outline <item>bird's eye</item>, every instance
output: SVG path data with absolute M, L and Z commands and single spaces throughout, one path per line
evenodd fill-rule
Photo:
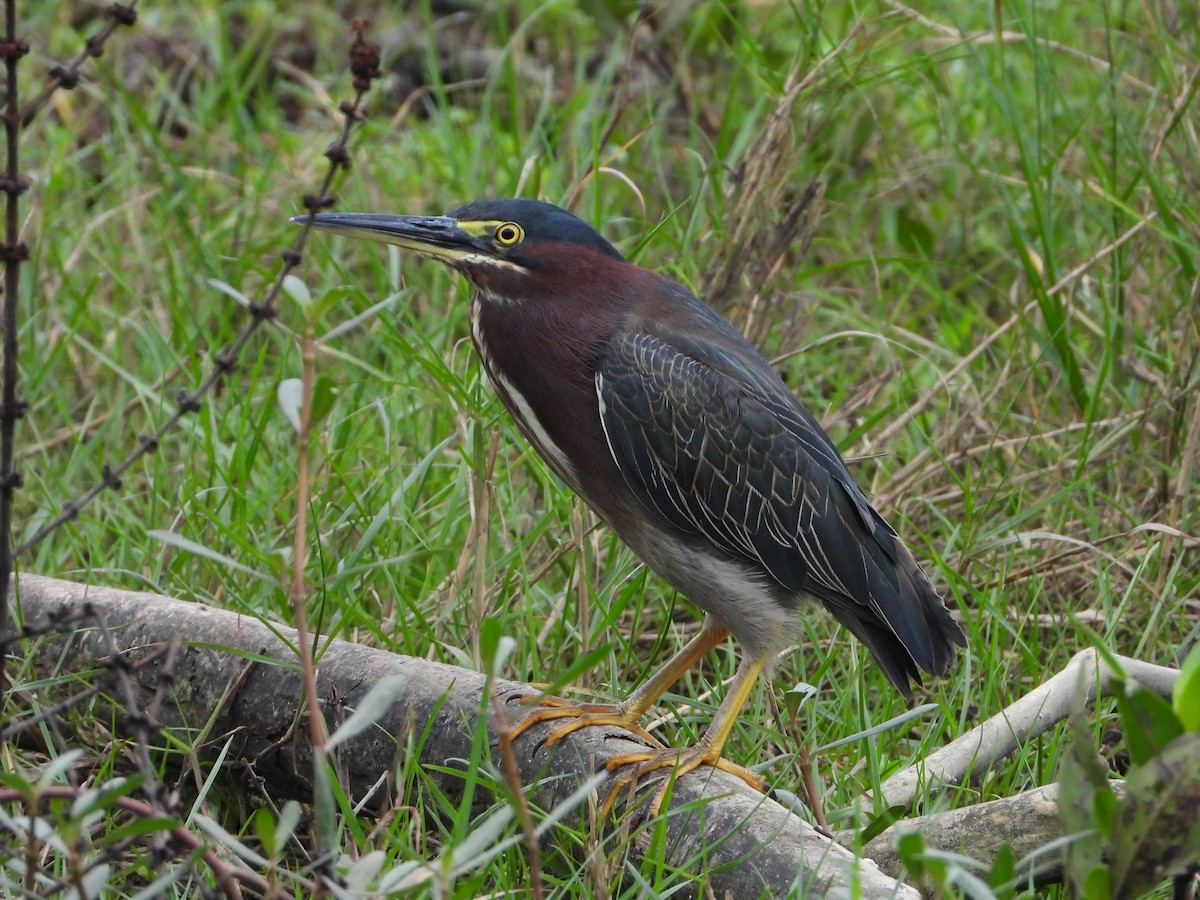
M 496 243 L 503 247 L 512 247 L 520 243 L 524 236 L 523 229 L 515 223 L 510 222 L 498 226 L 495 231 L 495 239 Z

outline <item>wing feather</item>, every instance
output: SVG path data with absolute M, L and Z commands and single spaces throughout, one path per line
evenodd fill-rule
M 952 654 L 945 640 L 961 643 L 961 635 L 907 549 L 862 494 L 826 434 L 764 363 L 758 369 L 735 357 L 717 365 L 662 338 L 636 331 L 614 339 L 596 375 L 596 386 L 604 431 L 613 457 L 628 487 L 648 511 L 685 533 L 700 536 L 735 559 L 755 564 L 789 591 L 817 596 L 872 649 L 893 681 L 907 689 L 906 675 L 917 676 L 917 666 L 941 672 Z

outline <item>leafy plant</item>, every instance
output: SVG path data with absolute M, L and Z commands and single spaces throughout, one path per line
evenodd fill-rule
M 1188 877 L 1200 862 L 1200 670 L 1200 645 L 1192 650 L 1175 685 L 1172 702 L 1122 678 L 1114 686 L 1118 714 L 1126 739 L 1132 765 L 1123 782 L 1114 782 L 1095 754 L 1091 729 L 1080 712 L 1072 718 L 1070 751 L 1064 758 L 1059 780 L 1061 818 L 1071 841 L 1066 850 L 1067 871 L 1077 893 L 1088 900 L 1123 900 L 1138 897 L 1166 879 Z

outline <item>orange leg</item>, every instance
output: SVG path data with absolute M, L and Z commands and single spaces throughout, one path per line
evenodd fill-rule
M 661 747 L 661 743 L 642 728 L 639 721 L 658 699 L 698 661 L 728 636 L 728 629 L 707 617 L 701 631 L 646 682 L 619 704 L 587 704 L 550 697 L 536 698 L 538 706 L 513 727 L 510 738 L 514 740 L 534 725 L 559 719 L 568 720 L 550 732 L 543 742 L 545 746 L 551 746 L 577 730 L 588 727 L 604 726 L 619 728 L 634 732 L 654 746 Z
M 615 779 L 602 809 L 602 817 L 607 819 L 619 794 L 640 778 L 655 771 L 672 769 L 675 779 L 703 765 L 709 765 L 739 777 L 755 790 L 763 791 L 766 783 L 760 775 L 720 757 L 720 753 L 770 656 L 749 657 L 742 661 L 725 697 L 707 730 L 695 746 L 686 748 L 668 748 L 651 752 L 626 754 L 609 759 L 607 770 L 626 769 Z M 671 780 L 668 776 L 655 792 L 650 811 L 650 816 L 657 816 Z

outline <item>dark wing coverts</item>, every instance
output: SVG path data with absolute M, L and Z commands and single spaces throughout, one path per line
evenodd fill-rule
M 907 694 L 909 677 L 919 678 L 917 666 L 940 674 L 953 656 L 943 636 L 961 644 L 961 635 L 910 554 L 857 487 L 829 439 L 773 372 L 748 371 L 746 361 L 730 357 L 719 369 L 651 335 L 632 332 L 613 341 L 597 375 L 602 420 L 611 452 L 629 487 L 648 509 L 683 532 L 703 536 L 731 557 L 763 568 L 787 591 L 815 595 L 870 648 L 892 681 Z

